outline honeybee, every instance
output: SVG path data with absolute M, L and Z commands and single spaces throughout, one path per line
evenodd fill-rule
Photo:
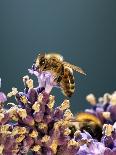
M 64 61 L 63 57 L 59 54 L 53 53 L 47 54 L 43 53 L 38 55 L 35 61 L 34 66 L 38 72 L 41 71 L 48 71 L 52 73 L 54 75 L 55 79 L 54 79 L 55 81 L 61 89 L 63 94 L 66 96 L 71 97 L 75 90 L 75 83 L 73 74 L 73 70 L 85 75 L 85 73 L 81 68 L 71 64 L 68 62 Z

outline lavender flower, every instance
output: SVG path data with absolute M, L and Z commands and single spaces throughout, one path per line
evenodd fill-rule
M 34 83 L 32 79 L 27 75 L 23 77 L 24 91 L 18 92 L 17 88 L 13 87 L 11 92 L 6 96 L 10 97 L 14 96 L 16 100 L 17 104 L 13 103 L 7 103 L 11 106 L 8 110 L 4 108 L 3 103 L 7 101 L 7 98 L 4 93 L 0 92 L 0 154 L 5 155 L 16 155 L 29 154 L 30 151 L 34 155 L 116 155 L 116 115 L 116 91 L 112 94 L 106 94 L 97 101 L 97 100 L 93 94 L 91 94 L 85 98 L 93 107 L 84 111 L 86 112 L 81 113 L 81 119 L 77 119 L 78 113 L 77 116 L 73 115 L 70 109 L 70 104 L 69 100 L 64 100 L 61 106 L 55 107 L 55 96 L 51 95 L 50 94 L 53 87 L 59 87 L 55 81 L 55 78 L 53 74 L 49 72 L 45 72 L 36 71 L 34 64 L 29 72 L 37 77 L 38 81 L 37 87 L 34 87 Z
M 0 92 L 0 104 L 6 102 L 7 100 L 6 95 L 2 92 Z

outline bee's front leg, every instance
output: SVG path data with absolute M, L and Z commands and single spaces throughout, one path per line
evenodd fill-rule
M 49 94 L 51 91 L 53 87 L 57 86 L 57 84 L 54 79 L 55 79 L 55 77 L 52 73 L 48 72 L 48 74 L 46 71 L 47 75 L 46 73 L 45 84 L 45 92 Z

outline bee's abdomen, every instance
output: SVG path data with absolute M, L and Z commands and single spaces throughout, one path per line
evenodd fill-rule
M 75 88 L 75 84 L 74 80 L 73 71 L 69 68 L 65 68 L 64 70 L 64 74 L 62 78 L 61 85 L 62 91 L 65 96 L 71 97 L 74 92 Z

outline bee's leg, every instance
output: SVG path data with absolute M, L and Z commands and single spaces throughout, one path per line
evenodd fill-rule
M 59 75 L 57 78 L 57 83 L 60 83 L 62 79 L 61 75 L 60 77 Z
M 61 71 L 61 75 L 64 75 L 64 66 L 62 64 Z
M 60 86 L 60 81 L 61 83 L 62 78 L 63 77 L 59 76 L 54 79 L 54 81 L 58 84 L 56 85 Z

